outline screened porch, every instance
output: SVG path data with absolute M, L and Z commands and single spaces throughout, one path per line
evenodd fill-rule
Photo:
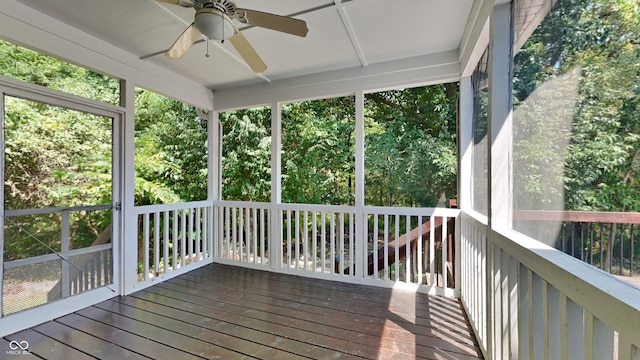
M 259 72 L 236 45 L 195 37 L 190 51 L 179 61 L 162 55 L 194 17 L 195 1 L 57 1 L 7 0 L 0 10 L 0 37 L 6 49 L 22 48 L 66 62 L 61 73 L 77 73 L 93 82 L 79 87 L 39 77 L 27 67 L 19 76 L 8 70 L 0 74 L 3 130 L 2 288 L 0 324 L 0 355 L 32 355 L 42 358 L 239 358 L 640 359 L 639 218 L 635 202 L 614 200 L 635 198 L 638 154 L 633 138 L 637 124 L 637 96 L 628 95 L 639 81 L 631 75 L 640 27 L 625 16 L 639 10 L 623 1 L 609 10 L 570 0 L 460 1 L 407 1 L 397 8 L 379 0 L 284 2 L 243 1 L 241 5 L 304 20 L 310 29 L 306 39 L 272 34 L 259 26 L 234 23 L 264 58 L 267 68 Z M 394 202 L 375 181 L 397 181 L 420 194 L 431 175 L 418 165 L 373 177 L 374 141 L 390 118 L 374 117 L 372 102 L 389 105 L 406 90 L 437 88 L 453 116 L 436 118 L 454 126 L 452 138 L 433 136 L 452 145 L 451 181 L 424 196 Z M 300 158 L 290 154 L 309 150 L 289 136 L 292 121 L 311 118 L 296 105 L 315 106 L 317 101 L 342 110 L 350 142 L 341 161 L 346 161 L 343 198 L 294 201 L 290 190 L 303 186 Z M 19 180 L 37 178 L 17 170 L 66 160 L 55 156 L 34 162 L 51 147 L 28 147 L 39 138 L 76 132 L 89 139 L 73 153 L 94 180 L 81 178 L 51 199 L 75 195 L 77 203 L 26 203 L 43 187 L 20 185 Z M 604 73 L 588 45 L 569 54 L 556 42 L 534 32 L 614 17 L 630 34 L 593 43 L 625 42 L 610 53 L 621 70 L 607 78 L 588 78 Z M 584 83 L 627 86 L 610 93 L 630 97 L 618 109 L 626 125 L 615 128 L 604 150 L 601 143 L 579 143 L 586 133 L 572 134 L 574 126 L 606 117 L 589 101 L 606 97 Z M 167 182 L 185 184 L 180 197 L 166 195 L 142 176 L 158 154 L 175 155 L 192 147 L 205 167 L 190 173 L 165 168 Z M 141 143 L 160 143 L 152 130 L 159 124 L 143 106 L 153 92 L 178 102 L 171 110 L 193 120 L 192 132 L 162 130 L 170 146 L 140 151 Z M 245 145 L 264 176 L 233 182 L 228 171 L 231 151 Z M 419 158 L 414 165 L 440 162 L 416 150 L 428 131 L 411 140 L 401 154 L 390 144 L 387 159 Z M 252 126 L 263 123 L 263 142 L 235 141 L 230 137 L 241 119 Z M 443 108 L 416 99 L 416 110 L 402 126 Z M 24 68 L 23 58 L 3 51 L 7 70 Z M 225 190 L 245 184 L 259 190 L 232 199 Z M 528 65 L 527 60 L 549 56 L 554 61 L 542 70 Z M 51 178 L 62 181 L 74 168 L 51 170 Z M 73 120 L 63 125 L 47 122 L 59 113 Z M 563 68 L 578 60 L 592 61 L 579 70 Z M 29 126 L 34 123 L 45 124 L 42 134 Z M 100 195 L 83 198 L 81 188 Z M 78 240 L 76 235 L 82 230 L 93 235 Z M 526 42 L 542 38 L 547 47 Z M 388 20 L 397 26 L 381 31 Z M 198 197 L 190 186 L 199 181 Z M 622 166 L 607 173 L 609 163 Z M 184 157 L 184 169 L 195 159 Z M 432 143 L 431 152 L 445 153 Z M 602 163 L 587 162 L 602 155 Z M 65 138 L 54 144 L 64 149 Z

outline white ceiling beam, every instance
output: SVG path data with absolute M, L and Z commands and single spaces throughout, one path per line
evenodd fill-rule
M 4 0 L 0 9 L 0 37 L 14 43 L 24 45 L 42 52 L 109 76 L 119 79 L 125 79 L 134 83 L 139 86 L 208 110 L 212 109 L 213 97 L 211 90 L 191 80 L 178 75 L 154 64 L 141 60 L 136 56 L 95 37 L 80 31 L 56 19 L 37 11 L 14 0 Z M 104 21 L 114 21 L 114 26 L 117 26 L 116 19 Z
M 490 0 L 479 0 L 474 2 L 459 46 L 460 52 L 460 59 L 462 76 L 470 76 L 489 43 L 489 17 L 493 10 L 494 1 Z
M 362 66 L 365 67 L 369 64 L 368 63 L 355 31 L 346 10 L 343 5 L 341 0 L 334 0 L 334 3 L 343 24 L 351 42 L 355 52 Z
M 374 64 L 364 67 L 356 67 L 325 72 L 279 80 L 275 80 L 268 84 L 259 84 L 216 91 L 214 93 L 214 107 L 216 111 L 222 111 L 263 105 L 275 102 L 287 102 L 352 94 L 359 90 L 367 92 L 378 91 L 384 89 L 408 87 L 456 81 L 460 79 L 459 51 L 455 50 L 436 54 L 426 55 Z

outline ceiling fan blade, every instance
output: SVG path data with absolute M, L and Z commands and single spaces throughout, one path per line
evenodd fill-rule
M 235 14 L 237 20 L 241 22 L 256 26 L 262 27 L 302 37 L 306 37 L 309 30 L 305 21 L 284 16 L 247 9 L 236 9 Z
M 229 40 L 236 49 L 240 54 L 245 61 L 255 73 L 261 73 L 268 69 L 266 65 L 248 41 L 240 32 L 236 30 L 236 34 L 232 36 Z
M 172 4 L 177 5 L 179 5 L 183 7 L 194 7 L 194 0 L 156 0 L 154 1 Z
M 180 36 L 164 54 L 168 57 L 174 59 L 182 58 L 192 45 L 201 35 L 200 31 L 192 23 Z

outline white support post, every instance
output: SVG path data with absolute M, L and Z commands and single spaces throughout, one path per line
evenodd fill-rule
M 218 227 L 223 225 L 217 222 L 219 218 L 218 212 L 214 205 L 214 201 L 220 200 L 221 168 L 221 156 L 220 147 L 221 139 L 218 112 L 214 111 L 208 113 L 207 124 L 208 147 L 207 149 L 208 157 L 207 162 L 208 174 L 207 179 L 208 189 L 207 187 L 208 201 L 211 206 L 211 210 L 207 214 L 208 219 L 207 237 L 209 249 L 209 257 L 214 260 L 217 255 L 215 244 L 222 240 L 216 237 L 219 233 L 217 230 Z
M 3 185 L 5 182 L 5 138 L 5 124 L 4 103 L 5 101 L 3 87 L 0 84 L 0 166 L 3 171 L 0 171 L 0 181 Z M 4 189 L 0 193 L 0 268 L 0 289 L 4 289 L 4 240 L 5 198 Z M 0 291 L 0 320 L 3 316 L 2 308 L 3 310 L 3 297 Z
M 472 203 L 473 165 L 473 113 L 474 109 L 473 88 L 470 75 L 460 80 L 459 114 L 458 125 L 458 151 L 459 155 L 458 174 L 458 207 L 465 211 L 471 210 L 473 205 Z
M 489 192 L 489 224 L 491 229 L 507 229 L 511 223 L 512 186 L 511 181 L 511 170 L 512 114 L 512 77 L 513 71 L 512 38 L 512 12 L 511 3 L 496 5 L 491 19 L 490 38 L 489 75 L 489 90 L 488 128 L 490 153 L 489 160 L 490 179 Z
M 282 264 L 281 253 L 282 246 L 281 241 L 282 235 L 280 217 L 278 213 L 278 206 L 281 202 L 281 150 L 282 146 L 281 139 L 281 131 L 282 127 L 281 114 L 281 108 L 280 103 L 272 103 L 271 108 L 272 117 L 271 121 L 271 203 L 269 215 L 270 219 L 270 236 L 269 259 L 270 268 L 274 270 L 278 269 Z
M 126 295 L 136 291 L 137 279 L 138 252 L 137 235 L 137 217 L 134 211 L 135 173 L 135 160 L 134 156 L 135 148 L 135 88 L 133 83 L 129 81 L 121 81 L 121 104 L 125 109 L 124 121 L 121 134 L 115 134 L 121 137 L 121 171 L 120 180 L 122 184 L 121 189 L 122 202 L 121 213 L 122 225 L 119 235 L 114 234 L 114 239 L 120 239 L 121 244 L 119 253 L 120 293 Z
M 494 8 L 490 21 L 489 76 L 488 134 L 489 138 L 489 177 L 488 192 L 489 196 L 488 219 L 490 229 L 504 229 L 509 227 L 511 223 L 511 149 L 512 106 L 511 102 L 512 80 L 512 13 L 511 2 L 497 4 Z M 487 348 L 490 352 L 489 357 L 493 358 L 500 355 L 496 351 L 498 341 L 491 329 L 502 324 L 493 322 L 501 316 L 494 305 L 499 299 L 492 291 L 493 274 L 490 270 L 487 274 L 489 278 L 487 292 Z M 493 251 L 488 251 L 487 262 L 487 269 L 492 269 L 493 258 Z M 487 242 L 491 250 L 495 245 L 491 241 L 491 231 Z
M 69 210 L 63 210 L 61 213 L 61 252 L 66 259 L 72 260 L 65 255 L 70 249 L 70 221 Z M 62 298 L 69 297 L 71 293 L 70 288 L 70 262 L 62 260 L 61 263 L 61 294 Z
M 364 94 L 362 90 L 355 93 L 355 104 L 356 108 L 355 131 L 356 136 L 355 143 L 355 217 L 356 221 L 355 236 L 356 241 L 355 246 L 355 272 L 355 277 L 362 280 L 365 277 L 367 265 L 364 259 L 367 259 L 367 230 L 366 232 L 367 220 L 364 213 L 365 199 L 365 136 L 364 113 Z

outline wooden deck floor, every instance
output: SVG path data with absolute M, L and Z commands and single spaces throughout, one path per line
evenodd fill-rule
M 125 297 L 117 297 L 55 320 L 6 337 L 0 341 L 2 356 L 10 341 L 28 341 L 30 354 L 46 359 L 181 359 L 206 358 L 235 359 L 239 358 L 290 359 L 384 358 L 478 359 L 481 355 L 459 303 L 453 300 L 402 291 L 305 278 L 221 265 L 211 265 Z

